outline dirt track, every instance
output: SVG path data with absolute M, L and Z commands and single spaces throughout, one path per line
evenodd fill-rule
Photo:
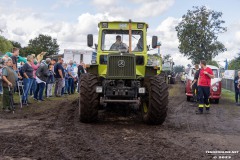
M 84 159 L 179 159 L 212 159 L 214 155 L 208 155 L 205 151 L 240 151 L 240 107 L 233 106 L 233 103 L 223 98 L 218 105 L 213 104 L 211 110 L 211 114 L 196 115 L 195 112 L 196 107 L 186 101 L 183 84 L 177 84 L 170 87 L 170 97 L 168 115 L 166 122 L 161 126 L 150 126 L 143 123 L 139 115 L 130 110 L 126 115 L 121 112 L 107 111 L 100 111 L 99 122 L 94 124 L 84 124 L 79 122 L 78 117 L 78 106 L 77 101 L 70 102 L 69 98 L 62 99 L 59 101 L 54 101 L 54 106 L 41 107 L 36 104 L 31 105 L 30 109 L 22 111 L 18 111 L 14 114 L 10 114 L 0 113 L 0 159 Z M 240 159 L 240 153 L 236 154 L 223 154 L 229 156 L 233 159 Z M 46 104 L 51 102 L 43 102 Z

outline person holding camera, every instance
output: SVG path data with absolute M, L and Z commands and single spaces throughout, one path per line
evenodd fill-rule
M 237 106 L 239 106 L 240 105 L 239 101 L 240 93 L 240 71 L 238 71 L 238 76 L 235 77 L 234 81 L 235 95 L 235 101 Z
M 36 72 L 36 77 L 37 87 L 34 93 L 34 100 L 38 100 L 40 102 L 44 101 L 43 97 L 43 93 L 47 80 L 50 75 L 50 74 L 48 66 L 50 64 L 51 60 L 50 58 L 47 58 L 46 61 L 42 61 L 37 71 Z

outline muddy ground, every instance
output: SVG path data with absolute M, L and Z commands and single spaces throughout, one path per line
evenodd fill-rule
M 127 115 L 123 109 L 119 112 L 115 111 L 99 111 L 99 122 L 92 124 L 84 124 L 79 122 L 78 113 L 78 105 L 76 97 L 70 97 L 62 98 L 56 101 L 46 101 L 42 103 L 35 103 L 22 110 L 18 110 L 13 114 L 0 113 L 0 159 L 36 159 L 40 160 L 51 159 L 64 159 L 68 160 L 77 159 L 105 160 L 110 159 L 175 159 L 191 160 L 194 159 L 220 159 L 220 156 L 231 156 L 231 159 L 240 159 L 240 154 L 216 154 L 207 154 L 206 151 L 240 151 L 240 107 L 235 106 L 233 102 L 231 102 L 223 97 L 218 105 L 212 103 L 211 114 L 195 115 L 196 106 L 187 101 L 184 92 L 184 85 L 179 82 L 169 87 L 170 94 L 168 116 L 165 122 L 162 126 L 150 126 L 143 123 L 140 114 L 128 110 Z

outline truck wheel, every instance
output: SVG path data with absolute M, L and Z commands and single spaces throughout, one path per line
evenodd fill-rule
M 144 98 L 141 105 L 142 114 L 144 122 L 145 122 L 149 124 L 161 124 L 164 122 L 167 115 L 168 95 L 169 95 L 168 90 L 168 86 L 165 81 L 164 76 L 155 76 L 150 78 L 148 84 L 146 84 L 146 88 L 148 93 L 148 97 L 147 95 L 145 100 Z
M 96 121 L 98 117 L 98 113 L 99 97 L 97 93 L 96 92 L 96 87 L 98 84 L 98 80 L 96 76 L 95 75 L 86 73 L 81 75 L 80 88 L 80 121 L 86 123 L 90 123 Z
M 215 99 L 215 104 L 219 104 L 219 99 Z
M 189 102 L 191 98 L 190 96 L 187 96 L 187 101 Z

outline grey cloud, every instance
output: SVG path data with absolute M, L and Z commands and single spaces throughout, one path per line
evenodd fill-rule
M 22 36 L 26 34 L 22 28 L 14 28 L 16 29 L 12 30 L 13 33 L 19 36 Z

